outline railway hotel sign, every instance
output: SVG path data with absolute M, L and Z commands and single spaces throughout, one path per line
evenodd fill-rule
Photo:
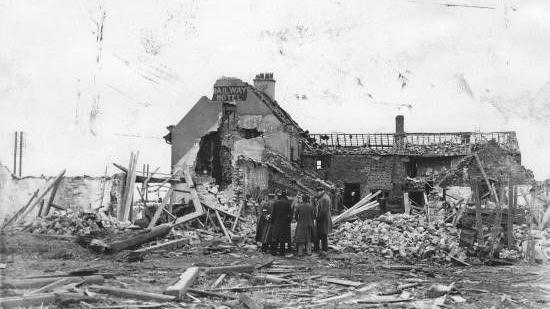
M 247 86 L 216 86 L 214 88 L 213 101 L 222 101 L 226 102 L 237 101 L 245 101 L 247 96 Z

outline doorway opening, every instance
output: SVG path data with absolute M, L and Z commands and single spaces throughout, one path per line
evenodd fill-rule
M 409 194 L 409 198 L 414 206 L 419 207 L 423 207 L 425 203 L 424 198 L 424 192 L 422 191 L 412 191 L 407 194 Z
M 343 204 L 348 208 L 354 205 L 358 202 L 360 201 L 360 184 L 358 183 L 345 183 L 344 186 L 344 191 Z

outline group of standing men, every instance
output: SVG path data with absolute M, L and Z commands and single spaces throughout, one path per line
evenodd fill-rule
M 298 256 L 302 256 L 304 252 L 309 255 L 311 254 L 311 247 L 313 244 L 313 250 L 323 255 L 328 251 L 328 242 L 327 237 L 330 232 L 332 227 L 331 212 L 331 199 L 322 187 L 318 187 L 317 191 L 312 201 L 308 195 L 297 195 L 292 203 L 289 199 L 285 191 L 280 192 L 276 200 L 275 195 L 270 193 L 267 197 L 260 205 L 256 235 L 256 241 L 261 242 L 263 252 L 270 251 L 272 255 L 285 255 L 287 249 L 291 250 L 291 223 L 294 217 L 297 223 L 294 238 Z

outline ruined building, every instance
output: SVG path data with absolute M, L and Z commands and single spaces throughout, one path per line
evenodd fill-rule
M 435 185 L 448 186 L 468 186 L 468 177 L 481 175 L 478 167 L 473 165 L 473 152 L 478 153 L 491 178 L 496 178 L 503 173 L 513 172 L 515 184 L 526 183 L 533 179 L 532 173 L 521 166 L 521 156 L 515 132 L 487 132 L 409 133 L 405 132 L 403 115 L 398 115 L 395 120 L 396 129 L 394 133 L 356 134 L 309 134 L 310 142 L 301 155 L 304 168 L 317 171 L 321 178 L 332 181 L 344 190 L 343 195 L 344 205 L 349 206 L 357 202 L 362 196 L 378 190 L 382 191 L 382 203 L 386 210 L 398 212 L 403 208 L 404 192 L 416 205 L 425 205 L 425 193 Z M 469 169 L 470 175 L 462 174 Z
M 268 190 L 286 189 L 294 193 L 298 191 L 311 192 L 319 185 L 332 188 L 330 184 L 319 179 L 315 173 L 302 170 L 298 165 L 305 140 L 305 133 L 286 111 L 282 109 L 275 99 L 275 81 L 271 72 L 256 75 L 253 86 L 236 78 L 222 77 L 214 83 L 212 98 L 202 97 L 177 125 L 167 127 L 170 132 L 165 138 L 172 146 L 171 160 L 173 169 L 179 166 L 186 165 L 193 167 L 196 175 L 206 181 L 214 182 L 224 188 L 231 185 L 243 193 L 254 194 Z
M 507 158 L 507 166 L 521 166 L 521 157 L 515 132 L 406 133 L 403 116 L 396 116 L 396 130 L 392 133 L 338 134 L 310 134 L 302 129 L 277 102 L 273 74 L 268 73 L 256 75 L 253 86 L 236 78 L 222 77 L 214 83 L 212 98 L 202 97 L 177 125 L 168 127 L 170 132 L 165 138 L 172 146 L 172 168 L 184 165 L 192 166 L 198 178 L 218 184 L 223 188 L 233 185 L 240 193 L 255 194 L 284 188 L 292 192 L 312 192 L 316 186 L 321 185 L 336 192 L 341 190 L 344 206 L 351 206 L 370 192 L 382 190 L 380 197 L 385 209 L 396 212 L 402 210 L 405 192 L 418 205 L 424 205 L 426 188 L 443 183 L 447 185 L 455 184 L 459 178 L 465 179 L 464 175 L 457 175 L 471 160 L 471 154 L 483 145 L 492 145 L 488 153 L 497 153 Z

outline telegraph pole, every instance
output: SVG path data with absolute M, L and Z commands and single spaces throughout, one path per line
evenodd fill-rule
M 13 160 L 13 175 L 16 175 L 17 173 L 17 161 L 18 137 L 18 133 L 19 132 L 15 131 L 14 139 L 14 143 Z
M 21 131 L 15 131 L 14 140 L 13 162 L 13 175 L 21 177 L 22 175 L 22 163 L 23 141 L 23 132 Z
M 23 133 L 21 130 L 19 133 L 19 177 L 23 176 L 22 175 L 22 157 L 23 139 Z

